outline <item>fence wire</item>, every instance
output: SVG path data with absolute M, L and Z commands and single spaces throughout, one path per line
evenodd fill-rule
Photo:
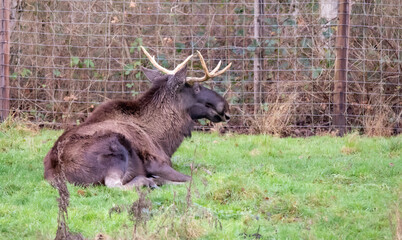
M 311 135 L 333 130 L 335 42 L 337 26 L 338 0 L 293 0 L 253 1 L 249 0 L 221 1 L 204 0 L 192 1 L 100 0 L 45 0 L 39 1 L 21 0 L 10 3 L 11 18 L 10 25 L 9 100 L 12 112 L 41 124 L 75 124 L 83 121 L 98 104 L 109 99 L 130 99 L 147 90 L 151 86 L 140 71 L 140 66 L 151 67 L 144 55 L 139 51 L 139 45 L 145 46 L 164 67 L 171 68 L 198 50 L 202 52 L 209 67 L 213 67 L 222 59 L 223 65 L 233 62 L 231 69 L 221 76 L 204 84 L 224 95 L 230 105 L 231 120 L 227 125 L 233 128 L 250 130 L 254 132 L 287 135 Z M 400 0 L 358 1 L 351 4 L 347 86 L 346 91 L 346 125 L 349 130 L 355 129 L 370 135 L 388 135 L 401 133 L 401 59 L 402 5 Z M 189 74 L 195 76 L 203 75 L 198 59 L 193 59 L 189 67 Z

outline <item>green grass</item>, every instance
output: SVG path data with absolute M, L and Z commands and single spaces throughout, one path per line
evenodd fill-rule
M 193 137 L 185 141 L 173 158 L 174 167 L 183 173 L 190 174 L 190 165 L 194 163 L 193 177 L 194 181 L 189 192 L 188 185 L 167 185 L 149 192 L 147 197 L 151 202 L 151 208 L 142 210 L 147 222 L 138 228 L 137 234 L 143 238 L 156 239 L 253 239 L 259 237 L 263 239 L 393 239 L 397 233 L 395 225 L 397 212 L 401 212 L 402 168 L 402 137 L 384 138 L 367 138 L 352 134 L 340 139 L 327 136 L 304 138 L 279 138 L 267 136 L 225 135 L 194 133 Z M 0 134 L 0 239 L 54 239 L 57 226 L 57 192 L 43 178 L 43 158 L 62 131 L 51 130 L 31 131 L 17 125 L 10 127 L 3 125 Z M 108 189 L 102 186 L 85 188 L 69 185 L 70 201 L 68 225 L 71 231 L 81 233 L 85 238 L 93 239 L 99 232 L 118 239 L 132 239 L 134 224 L 124 206 L 130 206 L 138 197 L 137 192 Z M 110 209 L 117 206 L 123 206 L 122 213 L 109 213 Z M 190 191 L 191 205 L 186 203 Z

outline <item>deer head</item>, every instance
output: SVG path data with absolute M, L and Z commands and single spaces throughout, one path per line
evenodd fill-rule
M 221 60 L 218 64 L 210 73 L 201 54 L 198 50 L 197 53 L 199 57 L 205 74 L 203 77 L 186 77 L 186 72 L 187 70 L 186 63 L 191 59 L 192 55 L 188 57 L 173 70 L 169 70 L 161 66 L 156 62 L 155 57 L 150 55 L 143 46 L 141 48 L 152 64 L 157 70 L 151 70 L 143 67 L 142 70 L 146 76 L 151 82 L 155 83 L 159 81 L 167 81 L 168 86 L 178 97 L 182 105 L 187 111 L 193 120 L 206 118 L 213 122 L 217 122 L 226 121 L 230 119 L 227 113 L 229 109 L 229 105 L 224 98 L 214 91 L 199 84 L 222 74 L 230 68 L 231 63 L 223 69 L 219 71 Z

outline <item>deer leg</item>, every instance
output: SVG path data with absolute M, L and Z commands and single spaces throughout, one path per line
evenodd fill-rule
M 105 179 L 105 184 L 107 187 L 114 188 L 119 188 L 123 190 L 131 190 L 135 187 L 141 187 L 158 188 L 158 186 L 153 180 L 153 178 L 148 178 L 144 176 L 141 175 L 136 177 L 127 183 L 123 185 L 122 180 L 122 174 L 119 174 L 115 172 L 107 175 Z
M 141 160 L 138 155 L 134 149 L 120 148 L 116 148 L 116 156 L 112 156 L 116 159 L 121 161 L 116 161 L 115 168 L 111 169 L 108 173 L 105 179 L 105 185 L 109 187 L 116 187 L 120 188 L 124 190 L 131 190 L 135 187 L 144 187 L 157 188 L 157 184 L 150 178 L 146 178 L 144 168 Z M 118 164 L 123 162 L 126 163 L 124 169 Z M 119 139 L 119 141 L 124 143 L 124 139 Z
M 130 190 L 134 188 L 132 187 L 145 187 L 154 188 L 158 188 L 158 186 L 153 180 L 153 178 L 148 178 L 144 176 L 141 175 L 136 177 L 126 184 L 122 185 L 125 190 Z
M 152 180 L 156 183 L 157 186 L 161 186 L 167 184 L 171 184 L 178 185 L 186 183 L 184 182 L 176 182 L 165 179 L 159 176 L 152 176 Z
M 127 183 L 125 184 L 122 183 L 122 179 L 123 173 L 120 171 L 109 171 L 109 172 L 105 179 L 105 184 L 107 187 L 114 188 L 119 188 L 125 190 L 131 190 L 135 187 L 144 187 L 142 186 L 153 188 L 158 188 L 157 184 L 153 181 L 153 178 L 148 178 L 142 175 L 138 176 L 137 176 Z
M 168 181 L 175 182 L 186 182 L 191 180 L 191 177 L 187 175 L 181 173 L 173 169 L 172 167 L 165 163 L 159 163 L 155 161 L 152 161 L 144 165 L 147 172 L 148 173 L 161 178 Z
M 105 178 L 105 184 L 107 187 L 114 188 L 123 188 L 122 179 L 122 175 L 123 175 L 122 171 L 114 170 L 110 170 L 112 171 L 109 171 Z

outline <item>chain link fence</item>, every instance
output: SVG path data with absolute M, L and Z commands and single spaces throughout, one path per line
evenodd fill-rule
M 338 27 L 338 6 L 341 2 L 330 0 L 273 0 L 198 1 L 94 0 L 77 0 L 3 1 L 3 13 L 9 11 L 10 21 L 5 19 L 7 14 L 2 15 L 3 27 L 6 22 L 9 30 L 1 32 L 9 34 L 9 62 L 2 62 L 2 67 L 9 67 L 9 73 L 3 71 L 1 76 L 9 79 L 9 85 L 0 86 L 9 90 L 9 96 L 3 95 L 0 101 L 9 101 L 10 114 L 20 115 L 32 121 L 45 125 L 72 124 L 81 123 L 97 105 L 105 100 L 118 98 L 129 99 L 147 90 L 150 84 L 140 71 L 140 66 L 152 67 L 139 49 L 140 45 L 145 46 L 164 67 L 172 68 L 197 50 L 202 52 L 210 69 L 222 60 L 224 65 L 233 62 L 232 67 L 227 73 L 204 84 L 224 95 L 230 104 L 231 121 L 226 125 L 236 130 L 285 135 L 307 136 L 334 130 L 334 83 L 336 55 L 335 41 Z M 344 114 L 347 130 L 354 130 L 371 135 L 389 135 L 401 133 L 401 67 L 402 47 L 401 43 L 402 23 L 400 0 L 359 0 L 350 3 L 349 43 L 347 76 Z M 189 66 L 189 75 L 196 76 L 203 75 L 198 59 L 194 58 Z

